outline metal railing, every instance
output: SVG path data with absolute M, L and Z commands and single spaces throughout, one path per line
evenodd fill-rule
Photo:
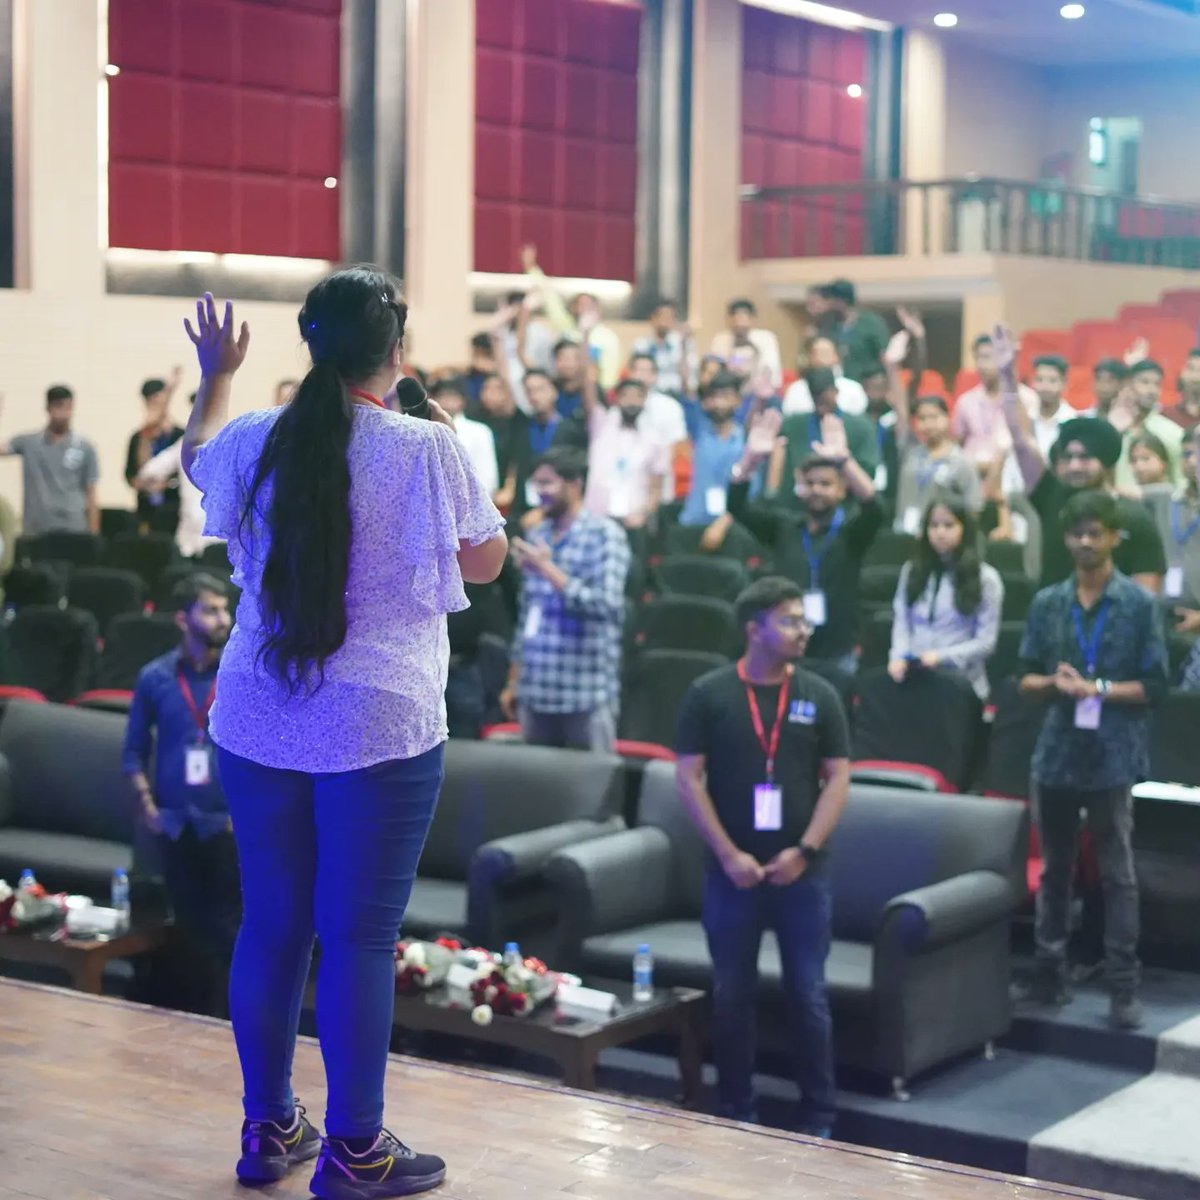
M 1200 269 L 1200 206 L 1089 188 L 991 178 L 966 177 L 927 181 L 871 181 L 790 188 L 742 188 L 742 252 L 746 259 L 864 255 L 916 255 L 990 253 Z

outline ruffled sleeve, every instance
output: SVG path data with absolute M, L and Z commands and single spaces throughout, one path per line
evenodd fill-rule
M 248 413 L 230 422 L 215 437 L 200 448 L 193 462 L 191 474 L 192 480 L 203 494 L 202 506 L 205 514 L 204 535 L 233 541 L 241 520 L 247 484 L 246 474 L 256 463 L 270 425 L 278 414 L 278 409 Z
M 460 541 L 479 546 L 503 530 L 504 521 L 478 477 L 457 435 L 438 423 L 429 427 L 422 464 L 413 477 L 403 520 L 408 527 L 404 541 L 413 552 L 416 569 L 412 597 L 430 611 L 446 613 L 468 608 L 457 558 Z

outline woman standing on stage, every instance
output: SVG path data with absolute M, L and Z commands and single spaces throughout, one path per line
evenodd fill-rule
M 204 495 L 206 534 L 228 539 L 235 583 L 244 590 L 220 671 L 210 727 L 241 861 L 244 917 L 232 965 L 230 1010 L 245 1086 L 240 1180 L 265 1183 L 321 1152 L 311 1187 L 316 1196 L 344 1199 L 406 1195 L 438 1185 L 446 1172 L 441 1158 L 411 1151 L 383 1127 L 384 1078 L 393 1014 L 394 947 L 442 780 L 448 650 L 446 613 L 467 607 L 462 582 L 489 582 L 498 575 L 507 550 L 502 519 L 476 478 L 444 412 L 432 405 L 430 421 L 390 412 L 380 402 L 399 376 L 406 309 L 387 277 L 371 268 L 339 270 L 310 291 L 298 318 L 313 364 L 288 405 L 227 420 L 232 379 L 245 358 L 250 330 L 235 327 L 230 303 L 220 320 L 210 294 L 197 304 L 197 329 L 186 323 L 204 376 L 183 441 L 182 467 Z M 316 1021 L 329 1086 L 324 1143 L 296 1103 L 291 1086 L 292 1057 L 315 934 L 321 945 Z

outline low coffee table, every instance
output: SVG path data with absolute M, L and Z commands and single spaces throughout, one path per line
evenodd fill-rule
M 135 925 L 128 933 L 112 936 L 107 940 L 59 938 L 40 933 L 10 932 L 0 934 L 0 960 L 60 968 L 70 974 L 72 987 L 84 993 L 101 994 L 104 968 L 108 962 L 118 959 L 130 959 L 157 949 L 165 943 L 166 927 L 160 924 Z
M 611 1017 L 560 1010 L 550 1001 L 527 1017 L 495 1016 L 488 1026 L 473 1023 L 470 1002 L 463 994 L 440 987 L 410 996 L 396 994 L 394 1025 L 406 1030 L 441 1033 L 544 1055 L 561 1065 L 567 1086 L 595 1091 L 595 1069 L 600 1051 L 629 1043 L 649 1035 L 663 1033 L 676 1035 L 684 1104 L 693 1108 L 700 1102 L 703 1041 L 703 992 L 689 988 L 656 989 L 650 1002 L 634 1003 L 631 983 L 588 979 L 587 986 L 618 995 L 619 1006 Z

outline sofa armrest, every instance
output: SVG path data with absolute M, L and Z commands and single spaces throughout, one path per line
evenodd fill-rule
M 895 897 L 885 906 L 876 938 L 877 949 L 889 946 L 910 955 L 944 946 L 990 925 L 1007 919 L 1017 909 L 1019 902 L 1009 881 L 994 871 L 976 870 Z
M 469 870 L 470 883 L 489 886 L 520 881 L 538 874 L 554 854 L 573 845 L 588 842 L 604 836 L 624 831 L 626 827 L 622 817 L 611 817 L 602 821 L 583 819 L 565 822 L 497 839 L 479 846 L 473 855 Z
M 613 932 L 663 919 L 669 914 L 672 849 L 669 837 L 656 827 L 643 827 L 620 832 L 559 851 L 545 867 L 546 877 L 557 887 L 559 915 L 557 940 L 559 952 L 574 960 L 582 943 L 587 937 Z

